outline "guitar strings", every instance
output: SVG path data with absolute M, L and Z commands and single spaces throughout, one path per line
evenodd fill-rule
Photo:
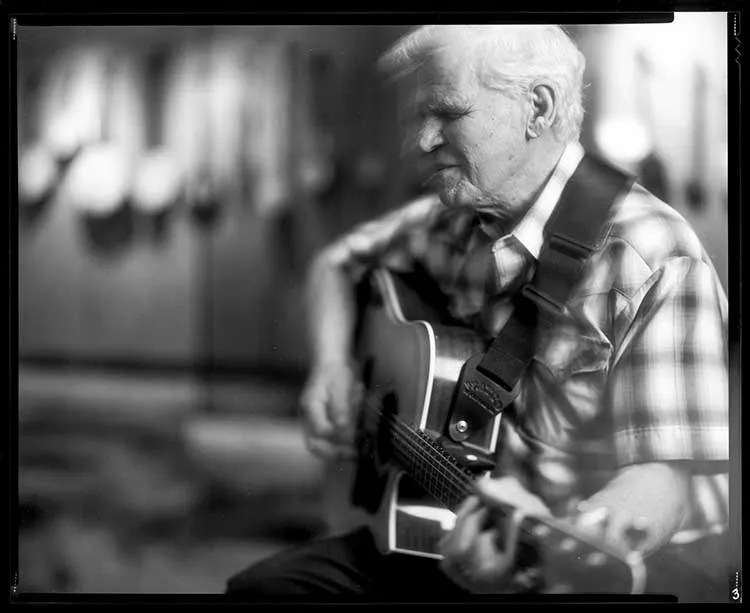
M 393 433 L 412 449 L 416 449 L 417 453 L 427 460 L 442 476 L 453 480 L 452 485 L 456 486 L 468 493 L 467 487 L 471 481 L 471 477 L 461 468 L 449 463 L 451 461 L 444 451 L 437 447 L 438 443 L 421 438 L 418 433 L 395 415 L 386 414 L 377 407 L 368 402 L 366 406 L 391 422 L 397 430 Z M 429 453 L 430 451 L 439 454 L 437 459 Z M 424 446 L 430 444 L 430 449 Z
M 452 489 L 449 493 L 456 497 L 465 498 L 471 492 L 471 477 L 460 468 L 447 462 L 451 462 L 446 456 L 436 459 L 429 451 L 440 454 L 446 453 L 431 444 L 423 438 L 417 438 L 418 434 L 395 415 L 386 414 L 368 400 L 364 402 L 366 408 L 376 412 L 381 416 L 389 421 L 394 426 L 393 431 L 395 437 L 404 442 L 406 446 L 412 450 L 416 450 L 416 455 L 426 460 L 427 465 L 421 467 L 424 473 L 431 467 L 439 477 L 446 478 L 446 485 Z M 430 445 L 433 449 L 428 449 L 424 445 Z M 430 475 L 425 474 L 430 479 Z M 442 459 L 445 463 L 441 464 Z
M 384 414 L 376 407 L 367 407 L 378 412 L 381 416 L 390 421 L 394 428 L 394 436 L 398 438 L 419 455 L 440 472 L 441 465 L 428 453 L 421 443 L 430 444 L 422 438 L 415 439 L 418 435 L 416 431 L 411 428 L 395 415 Z M 465 473 L 459 472 L 461 468 L 445 465 L 456 473 L 452 474 L 448 471 L 443 471 L 440 476 L 448 478 L 447 486 L 459 502 L 471 493 L 471 477 Z M 517 528 L 526 535 L 535 538 L 530 528 L 521 523 Z M 580 537 L 576 530 L 567 528 L 561 530 L 566 534 L 576 537 L 580 541 Z M 557 522 L 547 520 L 546 524 L 559 530 L 562 529 Z M 503 515 L 510 515 L 511 513 L 501 507 L 495 509 Z M 596 546 L 599 551 L 605 551 L 605 549 L 601 543 Z M 440 449 L 432 448 L 437 453 L 441 453 Z M 611 556 L 612 552 L 606 551 Z
M 367 400 L 363 403 L 369 410 L 377 412 L 379 416 L 389 420 L 394 427 L 394 435 L 412 450 L 416 450 L 416 454 L 427 461 L 427 468 L 433 468 L 438 475 L 446 479 L 446 485 L 452 490 L 448 492 L 458 499 L 462 499 L 470 495 L 472 478 L 460 468 L 450 464 L 442 464 L 433 457 L 424 446 L 428 441 L 418 437 L 418 433 L 395 415 L 384 413 L 378 406 L 374 404 L 375 400 Z M 519 527 L 522 532 L 531 535 L 531 530 L 522 524 Z M 512 514 L 508 510 L 497 506 L 497 511 L 506 515 Z M 576 532 L 565 528 L 564 532 L 576 536 Z M 560 529 L 557 522 L 545 522 Z M 432 447 L 434 453 L 442 453 L 439 449 Z M 446 457 L 445 461 L 450 462 Z
M 405 443 L 410 448 L 416 451 L 418 456 L 427 460 L 427 464 L 438 471 L 438 475 L 448 479 L 448 485 L 458 489 L 451 492 L 455 495 L 467 495 L 470 490 L 467 483 L 471 478 L 464 473 L 459 468 L 447 463 L 444 466 L 427 452 L 430 451 L 423 446 L 429 442 L 415 438 L 419 435 L 395 416 L 385 415 L 377 408 L 367 403 L 367 408 L 376 411 L 384 417 L 390 420 L 394 427 L 394 435 Z M 440 453 L 439 450 L 433 448 L 436 453 Z M 429 466 L 424 466 L 425 469 L 431 467 Z M 446 457 L 445 462 L 449 461 Z
M 418 434 L 395 415 L 384 414 L 377 407 L 367 406 L 372 410 L 377 411 L 383 418 L 388 419 L 394 427 L 394 436 L 398 438 L 419 455 L 424 458 L 444 477 L 448 479 L 447 486 L 451 491 L 447 494 L 452 494 L 457 501 L 457 504 L 471 493 L 471 477 L 462 472 L 458 468 L 448 465 L 444 466 L 456 472 L 452 474 L 448 471 L 440 471 L 441 466 L 427 451 L 422 444 L 416 444 L 416 442 L 422 443 L 423 439 L 414 439 Z M 532 531 L 521 523 L 518 527 L 520 531 L 527 535 L 532 536 Z M 510 515 L 509 511 L 497 506 L 497 511 L 504 515 Z M 438 449 L 433 448 L 436 453 L 441 453 Z M 565 533 L 571 533 L 567 529 Z M 424 443 L 430 444 L 425 440 Z
M 420 438 L 417 432 L 411 428 L 395 415 L 385 414 L 377 408 L 368 404 L 369 410 L 375 410 L 394 425 L 394 435 L 411 449 L 416 451 L 418 456 L 427 460 L 427 466 L 420 466 L 423 472 L 430 468 L 437 471 L 438 476 L 446 479 L 448 488 L 452 488 L 450 492 L 455 498 L 463 499 L 470 494 L 472 477 L 459 467 L 449 464 L 450 460 L 444 451 L 437 447 L 438 443 Z M 433 454 L 439 454 L 436 459 Z M 430 448 L 424 447 L 429 444 Z M 430 475 L 425 475 L 430 479 Z

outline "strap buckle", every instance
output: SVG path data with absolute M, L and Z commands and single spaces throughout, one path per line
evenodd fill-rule
M 509 390 L 495 379 L 489 377 L 477 368 L 485 354 L 477 353 L 466 361 L 456 387 L 456 394 L 451 411 L 448 431 L 451 439 L 458 442 L 465 441 L 485 425 L 488 421 L 496 416 L 512 403 L 519 391 L 519 384 L 515 385 L 513 389 Z
M 549 248 L 574 258 L 582 261 L 589 257 L 594 250 L 592 247 L 576 239 L 561 233 L 554 233 L 549 240 Z
M 564 317 L 569 315 L 569 310 L 565 305 L 554 299 L 547 294 L 540 291 L 535 287 L 530 284 L 525 284 L 521 290 L 521 295 L 535 304 L 539 307 L 540 312 L 544 312 L 555 317 Z

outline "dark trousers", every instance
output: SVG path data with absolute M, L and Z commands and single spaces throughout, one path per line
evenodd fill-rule
M 399 554 L 383 555 L 378 551 L 371 535 L 365 528 L 341 536 L 318 539 L 306 544 L 283 551 L 240 572 L 227 581 L 226 593 L 229 597 L 251 600 L 268 600 L 280 597 L 352 597 L 370 600 L 438 602 L 449 600 L 465 600 L 469 594 L 448 579 L 439 568 L 436 560 L 409 555 Z

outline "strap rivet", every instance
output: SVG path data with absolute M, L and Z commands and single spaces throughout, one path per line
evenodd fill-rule
M 468 430 L 468 424 L 465 420 L 461 420 L 456 423 L 455 427 L 456 431 L 463 434 L 464 433 Z

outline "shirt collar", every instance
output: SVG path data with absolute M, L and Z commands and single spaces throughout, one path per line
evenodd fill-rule
M 534 259 L 538 259 L 544 240 L 544 229 L 558 202 L 563 189 L 584 156 L 584 151 L 581 145 L 576 140 L 567 144 L 551 175 L 534 204 L 510 233 L 498 239 L 494 251 L 514 242 L 507 239 L 512 235 L 528 252 Z

